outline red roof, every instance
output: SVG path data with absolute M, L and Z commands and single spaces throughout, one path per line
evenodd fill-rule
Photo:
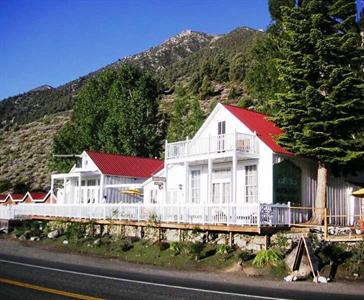
M 33 200 L 43 200 L 45 197 L 46 195 L 47 197 L 47 193 L 39 192 L 29 192 L 29 193 Z
M 7 196 L 7 194 L 0 194 L 0 201 L 5 200 Z
M 20 194 L 12 193 L 10 194 L 13 200 L 22 200 L 24 196 L 24 194 Z
M 253 111 L 238 107 L 230 105 L 222 105 L 227 109 L 245 125 L 253 132 L 256 132 L 256 134 L 273 152 L 277 153 L 288 154 L 293 154 L 277 144 L 276 137 L 280 135 L 284 132 L 279 128 L 271 121 L 270 121 L 268 116 Z
M 164 163 L 162 160 L 129 156 L 114 154 L 109 154 L 90 151 L 86 151 L 86 152 L 97 166 L 102 173 L 106 175 L 125 176 L 130 177 L 143 178 L 147 178 L 151 177 L 154 173 L 158 171 L 162 168 Z

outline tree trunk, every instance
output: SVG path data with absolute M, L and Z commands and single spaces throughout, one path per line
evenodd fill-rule
M 319 162 L 317 177 L 317 189 L 314 209 L 313 211 L 313 215 L 310 221 L 311 225 L 312 224 L 322 225 L 324 220 L 324 211 L 326 207 L 326 202 L 327 180 L 327 175 L 328 171 L 324 163 Z

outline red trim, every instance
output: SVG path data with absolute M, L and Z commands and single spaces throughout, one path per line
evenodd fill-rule
M 291 155 L 293 154 L 282 147 L 277 143 L 276 138 L 284 132 L 279 128 L 271 121 L 270 121 L 268 116 L 249 110 L 235 106 L 223 104 L 224 107 L 228 110 L 245 125 L 253 132 L 256 132 L 256 134 L 273 152 L 278 153 Z

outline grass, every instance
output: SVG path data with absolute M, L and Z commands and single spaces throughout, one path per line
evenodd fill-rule
M 140 240 L 131 242 L 131 247 L 124 247 L 125 243 L 125 239 L 97 246 L 93 244 L 93 240 L 81 242 L 76 242 L 69 239 L 69 244 L 63 245 L 64 236 L 55 240 L 43 239 L 37 243 L 50 248 L 65 251 L 91 255 L 100 257 L 115 258 L 120 259 L 121 261 L 167 267 L 182 270 L 222 270 L 230 267 L 238 262 L 240 251 L 234 251 L 227 254 L 220 254 L 216 253 L 216 245 L 204 245 L 202 250 L 198 245 L 198 259 L 196 259 L 196 250 L 191 243 L 178 243 L 181 252 L 176 254 L 175 248 L 168 248 L 162 247 L 157 243 L 153 244 L 145 240 Z

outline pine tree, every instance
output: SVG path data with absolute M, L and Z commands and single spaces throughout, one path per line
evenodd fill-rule
M 315 203 L 316 210 L 312 222 L 322 222 L 326 199 L 327 173 L 329 168 L 336 174 L 363 168 L 364 154 L 364 140 L 362 135 L 364 120 L 364 90 L 362 68 L 363 54 L 360 35 L 356 17 L 356 4 L 354 0 L 300 0 L 295 8 L 283 7 L 282 26 L 283 33 L 281 40 L 283 58 L 279 62 L 279 74 L 285 89 L 277 98 L 275 102 L 278 112 L 273 120 L 286 132 L 278 141 L 281 145 L 299 155 L 318 160 L 318 185 Z

